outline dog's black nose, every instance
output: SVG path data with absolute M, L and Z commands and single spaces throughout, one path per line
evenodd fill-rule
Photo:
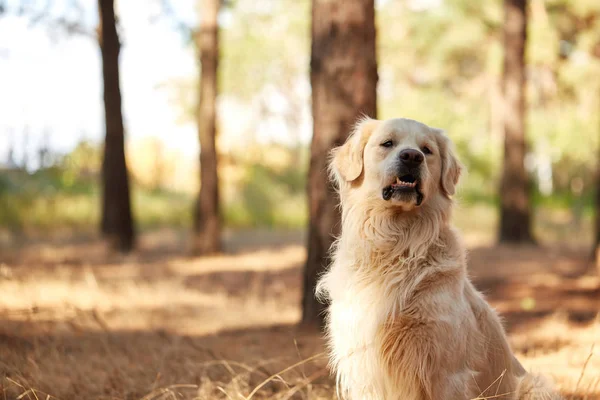
M 403 164 L 409 167 L 417 167 L 423 162 L 424 158 L 423 154 L 419 151 L 414 149 L 405 149 L 400 152 L 399 156 Z

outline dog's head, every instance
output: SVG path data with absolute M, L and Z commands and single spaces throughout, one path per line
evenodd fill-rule
M 346 143 L 332 151 L 331 170 L 340 190 L 342 198 L 356 194 L 361 198 L 379 202 L 382 207 L 388 207 L 408 211 L 427 206 L 436 200 L 449 199 L 454 193 L 462 169 L 455 155 L 449 138 L 440 130 L 410 119 L 399 118 L 383 121 L 368 119 L 360 121 Z

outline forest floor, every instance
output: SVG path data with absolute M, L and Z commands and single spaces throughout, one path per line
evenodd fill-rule
M 305 255 L 303 234 L 295 232 L 250 232 L 227 235 L 227 255 L 201 259 L 186 257 L 184 235 L 170 230 L 142 236 L 139 250 L 127 257 L 108 253 L 98 241 L 30 242 L 0 252 L 0 399 L 250 399 L 334 399 L 334 386 L 327 370 L 323 342 L 318 331 L 296 328 L 300 315 L 301 269 Z M 590 272 L 586 273 L 588 250 L 556 247 L 522 248 L 492 247 L 470 242 L 470 275 L 505 319 L 512 347 L 528 370 L 550 375 L 568 399 L 600 399 L 600 345 L 593 347 L 600 338 L 600 280 Z

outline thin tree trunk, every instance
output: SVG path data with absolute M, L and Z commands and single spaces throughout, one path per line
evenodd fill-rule
M 598 156 L 599 155 L 597 168 L 596 173 L 595 212 L 595 239 L 594 252 L 595 264 L 598 275 L 600 275 L 600 148 L 597 152 Z M 599 133 L 600 131 L 600 124 L 599 126 Z M 598 46 L 600 47 L 600 43 Z
M 521 243 L 532 243 L 528 177 L 524 162 L 526 151 L 525 128 L 525 50 L 527 34 L 527 23 L 526 0 L 504 0 L 505 19 L 504 24 L 504 67 L 503 71 L 504 121 L 504 160 L 502 180 L 500 190 L 501 208 L 499 238 L 500 242 Z
M 598 156 L 599 154 L 598 163 L 596 169 L 596 173 L 595 212 L 595 230 L 594 251 L 594 255 L 596 270 L 597 273 L 600 277 L 600 147 L 597 151 Z M 593 48 L 593 53 L 596 58 L 600 59 L 600 40 L 598 40 Z M 600 137 L 600 121 L 599 119 L 598 132 Z M 600 105 L 600 95 L 598 99 Z
M 119 60 L 120 44 L 116 28 L 116 21 L 113 0 L 98 0 L 99 16 L 99 43 L 101 47 L 104 93 L 105 127 L 106 131 L 103 163 L 102 168 L 102 185 L 103 189 L 101 230 L 104 236 L 114 248 L 124 251 L 133 249 L 135 236 L 130 201 L 130 193 L 124 145 L 124 133 L 119 76 Z
M 193 252 L 198 255 L 203 255 L 217 252 L 221 250 L 219 199 L 219 188 L 217 168 L 216 133 L 216 110 L 217 86 L 217 76 L 219 56 L 218 29 L 217 17 L 221 0 L 202 0 L 201 5 L 202 20 L 200 30 L 196 39 L 200 58 L 201 69 L 197 115 L 197 123 L 200 146 L 200 190 L 195 212 L 195 218 L 194 222 L 195 234 L 193 246 Z
M 324 305 L 315 300 L 314 292 L 318 276 L 329 263 L 328 251 L 340 228 L 340 215 L 336 205 L 338 200 L 327 174 L 327 160 L 329 151 L 334 147 L 343 144 L 357 119 L 363 114 L 372 117 L 376 116 L 376 90 L 377 80 L 376 45 L 374 0 L 312 0 L 312 15 L 311 79 L 312 91 L 313 133 L 308 185 L 309 209 L 310 213 L 307 262 L 305 267 L 302 305 L 303 309 L 302 323 L 315 324 L 322 321 Z

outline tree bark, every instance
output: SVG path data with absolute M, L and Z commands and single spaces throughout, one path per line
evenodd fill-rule
M 221 251 L 221 226 L 219 206 L 219 186 L 217 168 L 218 163 L 216 145 L 216 103 L 218 87 L 217 78 L 219 55 L 218 25 L 217 18 L 221 0 L 202 0 L 201 5 L 202 20 L 196 41 L 201 67 L 197 116 L 197 123 L 200 146 L 200 190 L 196 206 L 194 222 L 195 235 L 193 245 L 193 252 L 198 255 L 204 255 Z
M 376 98 L 377 74 L 374 0 L 312 0 L 312 31 L 311 64 L 313 131 L 308 185 L 309 213 L 308 254 L 305 269 L 302 305 L 303 309 L 302 323 L 313 324 L 322 322 L 324 306 L 316 300 L 314 294 L 317 278 L 330 261 L 328 251 L 340 228 L 340 216 L 337 207 L 338 200 L 327 174 L 327 159 L 331 149 L 344 143 L 357 119 L 362 115 L 376 117 Z
M 119 76 L 119 60 L 120 44 L 117 31 L 113 0 L 98 0 L 99 16 L 99 41 L 102 59 L 105 119 L 105 142 L 102 169 L 102 186 L 103 190 L 102 203 L 101 231 L 112 247 L 125 252 L 130 251 L 134 245 L 135 235 L 130 200 L 130 191 L 124 144 L 124 133 Z
M 525 92 L 526 88 L 525 69 L 525 50 L 527 35 L 527 15 L 526 0 L 504 0 L 505 19 L 504 24 L 504 52 L 503 85 L 504 107 L 504 159 L 503 172 L 500 190 L 501 209 L 500 220 L 499 241 L 509 243 L 532 243 L 530 208 L 529 199 L 529 183 L 524 161 L 527 149 L 525 137 Z

